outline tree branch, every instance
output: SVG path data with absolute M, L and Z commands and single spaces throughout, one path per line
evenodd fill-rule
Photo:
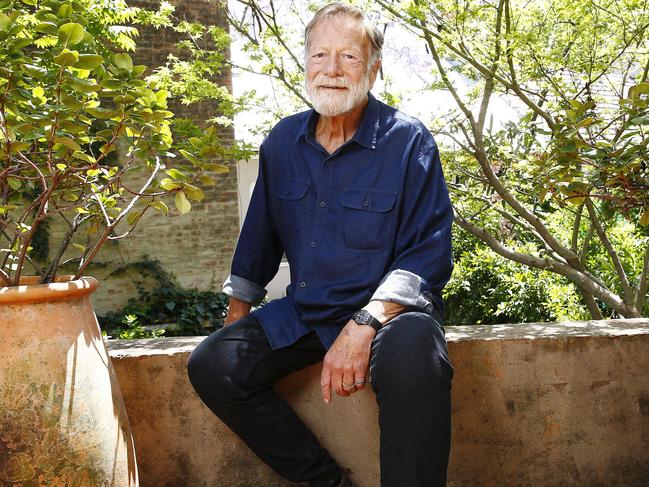
M 592 223 L 599 238 L 607 252 L 611 260 L 622 285 L 624 296 L 624 301 L 632 305 L 635 305 L 634 295 L 623 267 L 618 255 L 608 237 L 595 210 L 594 206 L 590 198 L 585 198 L 585 204 L 587 209 Z
M 640 276 L 637 290 L 635 299 L 636 307 L 642 315 L 647 298 L 647 294 L 649 290 L 649 241 L 645 249 L 643 269 Z
M 604 302 L 624 317 L 640 317 L 634 306 L 630 307 L 618 296 L 599 283 L 594 281 L 587 275 L 566 264 L 547 258 L 545 259 L 514 251 L 503 244 L 487 231 L 473 224 L 455 212 L 454 217 L 455 223 L 468 232 L 485 242 L 490 248 L 503 257 L 530 267 L 554 272 L 564 276 L 571 280 L 579 287 L 584 289 Z

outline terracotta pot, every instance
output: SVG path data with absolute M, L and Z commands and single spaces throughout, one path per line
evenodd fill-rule
M 38 285 L 38 278 L 24 278 L 20 286 L 0 288 L 0 485 L 93 487 L 97 486 L 134 487 L 139 484 L 132 438 L 121 393 L 90 302 L 90 295 L 98 286 L 94 278 L 72 280 L 68 277 L 51 284 Z

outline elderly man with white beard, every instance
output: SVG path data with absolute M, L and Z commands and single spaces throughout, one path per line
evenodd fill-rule
M 449 361 L 442 323 L 443 307 L 441 292 L 452 271 L 450 236 L 452 212 L 435 141 L 422 123 L 376 100 L 370 92 L 380 67 L 383 37 L 358 8 L 335 2 L 318 11 L 305 30 L 306 90 L 314 108 L 279 121 L 260 147 L 259 174 L 223 292 L 231 296 L 225 326 L 204 340 L 191 355 L 188 366 L 189 378 L 203 402 L 265 462 L 283 477 L 299 486 L 326 487 L 353 485 L 349 473 L 342 469 L 272 386 L 287 374 L 323 360 L 321 382 L 323 402 L 330 403 L 333 393 L 345 398 L 364 390 L 369 379 L 379 408 L 381 487 L 432 487 L 445 485 L 451 435 L 450 394 L 453 370 Z M 274 300 L 251 312 L 266 294 L 265 287 L 276 274 L 283 255 L 289 260 L 291 277 L 286 298 Z

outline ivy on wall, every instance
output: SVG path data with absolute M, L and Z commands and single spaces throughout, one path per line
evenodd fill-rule
M 129 299 L 122 309 L 98 317 L 101 328 L 111 337 L 128 339 L 161 336 L 164 329 L 164 336 L 206 335 L 221 327 L 227 312 L 227 296 L 219 292 L 183 288 L 175 280 L 173 275 L 164 270 L 159 261 L 145 257 L 141 260 L 129 263 L 114 270 L 111 277 L 133 272 L 139 276 L 134 280 L 138 295 Z

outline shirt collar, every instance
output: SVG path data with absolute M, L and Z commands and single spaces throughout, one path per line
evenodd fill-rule
M 374 97 L 371 92 L 368 92 L 368 102 L 361 122 L 359 126 L 351 140 L 368 149 L 374 150 L 376 147 L 379 124 L 380 108 L 379 102 Z M 295 140 L 296 143 L 302 138 L 314 140 L 315 136 L 315 126 L 317 122 L 318 115 L 313 108 L 307 112 L 305 120 L 300 129 Z

